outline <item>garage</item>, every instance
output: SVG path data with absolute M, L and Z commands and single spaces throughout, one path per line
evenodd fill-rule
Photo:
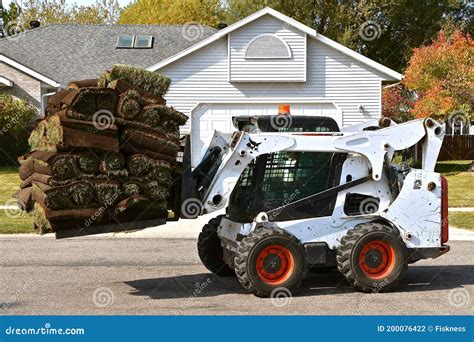
M 192 167 L 196 167 L 204 152 L 204 148 L 212 137 L 214 130 L 229 133 L 235 130 L 232 124 L 232 117 L 238 116 L 277 115 L 279 105 L 283 103 L 290 105 L 290 111 L 292 115 L 323 116 L 329 116 L 336 120 L 339 126 L 342 126 L 342 112 L 333 102 L 301 100 L 285 101 L 280 100 L 276 101 L 262 100 L 263 101 L 254 100 L 256 101 L 228 103 L 230 102 L 202 102 L 195 106 L 191 113 L 191 135 L 192 157 Z

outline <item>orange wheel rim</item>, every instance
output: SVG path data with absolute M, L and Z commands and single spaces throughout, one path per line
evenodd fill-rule
M 395 264 L 396 256 L 395 251 L 389 243 L 381 240 L 373 240 L 364 245 L 359 255 L 359 264 L 361 269 L 369 278 L 377 280 L 385 277 L 393 271 Z
M 291 276 L 294 270 L 295 266 L 294 258 L 291 252 L 286 247 L 279 245 L 272 245 L 263 249 L 259 254 L 257 258 L 257 272 L 259 277 L 267 284 L 276 285 L 283 283 Z

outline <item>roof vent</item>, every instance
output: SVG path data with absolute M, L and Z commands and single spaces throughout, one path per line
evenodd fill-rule
M 31 30 L 32 29 L 39 28 L 41 24 L 40 25 L 40 21 L 36 20 L 34 20 L 29 22 Z
M 287 43 L 280 38 L 272 34 L 262 34 L 252 39 L 248 44 L 245 51 L 244 58 L 291 58 L 291 51 Z

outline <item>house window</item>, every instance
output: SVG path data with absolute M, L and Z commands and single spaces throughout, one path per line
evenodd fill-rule
M 118 37 L 117 44 L 116 48 L 133 48 L 134 44 L 134 36 L 130 35 L 121 35 Z
M 153 38 L 152 36 L 144 35 L 136 35 L 135 40 L 134 47 L 137 48 L 152 48 L 153 42 Z
M 272 34 L 264 34 L 254 38 L 249 42 L 245 51 L 245 58 L 291 58 L 291 51 L 287 43 L 278 37 Z

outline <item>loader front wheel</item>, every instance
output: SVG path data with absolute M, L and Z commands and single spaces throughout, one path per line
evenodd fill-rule
M 407 248 L 397 230 L 380 223 L 366 223 L 358 225 L 354 228 L 348 231 L 346 235 L 341 239 L 341 244 L 338 249 L 337 254 L 338 269 L 344 275 L 348 282 L 356 288 L 364 292 L 386 292 L 393 289 L 404 275 L 407 269 Z
M 287 232 L 277 228 L 257 228 L 242 240 L 237 250 L 235 258 L 235 268 L 237 277 L 242 286 L 257 296 L 262 297 L 267 297 L 273 295 L 278 295 L 275 291 L 282 291 L 288 293 L 300 286 L 306 269 L 304 253 L 304 249 L 299 240 Z
M 220 240 L 217 234 L 217 230 L 223 215 L 221 215 L 210 220 L 203 228 L 200 234 L 199 234 L 197 247 L 199 256 L 204 266 L 210 271 L 219 276 L 235 276 L 235 271 L 224 262 L 223 253 L 223 248 L 221 245 Z

